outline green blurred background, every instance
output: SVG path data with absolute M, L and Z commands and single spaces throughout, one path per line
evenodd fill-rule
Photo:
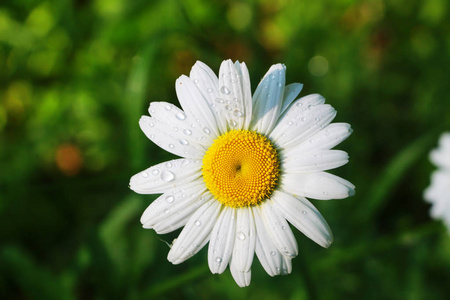
M 450 129 L 450 27 L 449 2 L 445 0 L 398 0 L 276 1 L 140 0 L 51 0 L 47 1 L 16 0 L 0 2 L 0 299 L 212 299 L 447 299 L 450 292 L 450 238 L 441 222 L 431 220 L 422 195 L 434 167 L 428 162 L 428 152 L 436 146 L 439 133 Z M 238 289 L 228 270 L 222 275 L 211 275 L 208 269 L 205 249 L 183 264 L 174 266 L 166 260 L 168 245 L 179 232 L 161 236 L 140 227 L 139 216 L 156 195 L 140 196 L 128 189 L 129 178 L 140 170 L 173 157 L 149 142 L 137 126 L 140 115 L 146 114 L 149 102 L 163 100 L 178 104 L 174 87 L 175 78 L 188 73 L 195 60 L 201 60 L 217 72 L 221 61 L 228 58 L 247 62 L 253 90 L 271 64 L 281 62 L 287 64 L 287 82 L 305 83 L 302 95 L 320 92 L 338 111 L 337 121 L 351 123 L 354 134 L 338 148 L 350 152 L 351 163 L 332 172 L 353 182 L 357 187 L 356 196 L 344 200 L 313 201 L 333 229 L 335 241 L 329 249 L 323 249 L 295 230 L 301 254 L 293 262 L 293 273 L 288 276 L 269 278 L 255 258 L 250 288 Z

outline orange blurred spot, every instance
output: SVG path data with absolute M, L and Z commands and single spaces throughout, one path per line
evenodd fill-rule
M 82 158 L 81 152 L 77 146 L 70 144 L 63 144 L 58 147 L 55 157 L 55 161 L 58 167 L 65 175 L 70 176 L 76 175 L 81 169 L 83 163 Z

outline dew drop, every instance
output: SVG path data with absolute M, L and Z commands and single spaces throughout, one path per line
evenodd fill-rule
M 302 211 L 302 214 L 305 215 L 308 213 L 306 211 Z
M 214 92 L 213 91 L 213 89 L 209 88 L 206 90 L 210 93 Z
M 152 169 L 152 174 L 155 175 L 157 175 L 159 172 L 159 170 L 155 169 L 153 171 Z
M 232 109 L 232 107 L 231 106 L 227 104 L 226 106 L 225 104 L 225 109 L 229 111 L 233 110 Z
M 316 122 L 320 121 L 320 118 L 315 118 L 315 121 L 318 121 Z
M 313 143 L 314 143 L 314 139 L 312 139 L 308 142 Z
M 281 88 L 282 87 L 282 83 L 280 82 L 276 85 Z
M 172 172 L 165 170 L 161 172 L 161 179 L 166 182 L 169 182 L 175 179 L 175 175 Z
M 299 107 L 303 106 L 302 105 L 302 103 L 301 102 L 297 102 L 296 106 Z
M 198 84 L 199 81 L 196 79 L 194 79 L 194 83 L 197 84 Z
M 215 260 L 219 265 L 222 261 L 222 258 L 218 257 L 216 257 Z
M 174 197 L 172 196 L 168 196 L 165 198 L 166 202 L 171 203 L 173 203 L 174 199 Z
M 204 133 L 209 134 L 210 134 L 210 130 L 209 129 L 205 127 L 203 130 Z
M 189 161 L 190 160 L 186 159 L 182 161 L 181 166 L 182 168 L 186 167 L 189 163 Z
M 276 252 L 275 251 L 271 251 L 270 254 L 272 256 L 276 255 Z
M 289 123 L 288 121 L 288 125 L 292 125 L 293 123 L 291 120 Z
M 273 75 L 270 75 L 271 80 L 272 79 L 275 79 L 275 75 L 271 74 Z
M 183 133 L 187 135 L 191 135 L 192 133 L 192 131 L 188 129 L 185 129 L 184 131 L 183 129 Z
M 165 108 L 168 112 L 169 111 L 173 108 L 169 105 L 166 105 Z
M 182 145 L 188 145 L 189 143 L 187 140 L 181 139 L 180 138 L 179 143 Z
M 237 110 L 236 109 L 233 113 L 234 116 L 237 117 L 242 117 L 243 115 L 243 113 L 241 111 Z
M 173 144 L 169 144 L 169 148 L 173 149 L 174 147 L 174 145 Z
M 281 227 L 282 230 L 286 230 L 286 227 L 284 226 Z
M 166 214 L 167 214 L 171 211 L 169 209 L 165 209 L 164 212 Z
M 241 231 L 240 230 L 237 234 L 237 238 L 240 240 L 244 240 L 246 238 L 244 233 Z
M 172 167 L 172 163 L 170 162 L 168 162 L 164 165 L 168 168 L 171 168 Z
M 154 123 L 149 123 L 150 128 L 151 127 L 154 127 Z
M 304 122 L 308 119 L 306 117 L 302 117 L 301 120 L 303 122 Z
M 144 171 L 143 173 L 142 171 L 142 177 L 147 178 L 148 177 L 148 173 Z
M 233 120 L 230 122 L 230 124 L 232 127 L 236 127 L 237 126 L 237 122 Z
M 328 195 L 328 192 L 323 192 L 324 195 Z
M 184 113 L 180 112 L 176 114 L 176 118 L 179 120 L 184 120 L 186 119 L 186 115 Z
M 221 98 L 217 98 L 214 100 L 218 103 L 224 103 L 224 100 Z
M 201 222 L 198 220 L 197 219 L 194 223 L 194 225 L 198 227 L 201 226 Z
M 229 89 L 225 86 L 222 86 L 220 90 L 221 92 L 222 93 L 228 95 L 231 93 Z

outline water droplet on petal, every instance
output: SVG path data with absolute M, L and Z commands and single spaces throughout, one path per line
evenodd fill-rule
M 306 117 L 302 117 L 301 120 L 303 122 L 304 122 L 308 119 Z
M 154 123 L 149 123 L 150 128 L 151 127 L 154 127 Z
M 222 93 L 228 95 L 231 93 L 229 89 L 225 86 L 222 86 L 220 90 L 221 92 Z
M 181 163 L 181 167 L 183 168 L 189 164 L 189 160 L 187 159 L 183 160 Z
M 184 120 L 186 119 L 186 115 L 184 113 L 180 112 L 176 114 L 176 118 L 179 120 Z
M 183 133 L 187 135 L 191 135 L 192 133 L 192 131 L 188 129 L 185 129 L 184 131 L 183 129 Z
M 167 214 L 171 211 L 169 209 L 165 209 L 164 212 L 166 214 Z
M 233 113 L 234 116 L 237 117 L 242 117 L 243 115 L 243 113 L 241 111 L 237 110 L 236 109 Z
M 157 175 L 159 172 L 159 170 L 155 169 L 153 171 L 152 169 L 152 174 L 155 175 Z
M 313 143 L 314 143 L 314 139 L 312 139 L 308 142 Z
M 296 106 L 299 107 L 303 106 L 302 105 L 302 102 L 297 102 Z
M 175 175 L 172 172 L 165 170 L 161 172 L 161 179 L 164 181 L 169 182 L 175 179 Z
M 218 103 L 224 103 L 224 100 L 221 98 L 217 98 L 214 100 Z
M 222 261 L 222 258 L 218 257 L 216 257 L 215 260 L 219 265 Z
M 281 227 L 282 230 L 286 230 L 286 227 L 284 226 Z
M 276 252 L 275 251 L 271 251 L 270 254 L 272 256 L 276 255 Z
M 169 144 L 169 148 L 173 149 L 174 147 L 174 145 L 173 144 Z
M 198 227 L 201 226 L 201 222 L 198 220 L 197 219 L 194 223 L 194 225 Z
M 213 91 L 213 89 L 209 88 L 206 90 L 210 93 L 214 92 Z
M 306 211 L 302 211 L 302 214 L 305 215 L 308 213 Z
M 233 120 L 230 122 L 231 127 L 236 127 L 237 126 L 237 122 Z
M 323 192 L 324 195 L 328 195 L 328 192 Z
M 198 84 L 199 81 L 196 79 L 194 79 L 194 83 L 197 84 Z
M 277 85 L 278 87 L 282 87 L 282 83 L 280 81 Z
M 148 173 L 144 171 L 145 172 L 140 173 L 142 174 L 142 177 L 147 178 L 148 177 Z
M 166 105 L 165 108 L 168 112 L 169 111 L 173 108 L 169 105 Z
M 209 129 L 205 127 L 203 130 L 204 133 L 209 134 L 210 134 L 210 130 Z
M 289 123 L 288 121 L 288 125 L 292 125 L 293 123 L 291 120 Z
M 172 163 L 170 162 L 168 162 L 164 165 L 168 168 L 171 168 L 172 167 Z
M 187 140 L 181 139 L 180 138 L 179 143 L 182 145 L 188 145 L 189 143 Z
M 240 230 L 237 234 L 237 238 L 240 240 L 244 240 L 246 238 L 244 233 L 241 231 Z
M 229 111 L 233 110 L 232 109 L 232 107 L 231 106 L 227 104 L 226 106 L 225 104 L 225 109 Z
M 174 197 L 172 196 L 168 196 L 165 198 L 166 202 L 171 203 L 174 201 Z

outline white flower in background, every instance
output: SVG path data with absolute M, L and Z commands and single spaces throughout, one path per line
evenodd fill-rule
M 432 205 L 430 213 L 433 218 L 438 219 L 442 219 L 445 223 L 448 229 L 450 230 L 450 133 L 445 133 L 441 135 L 438 148 L 430 152 L 430 160 L 439 168 L 432 173 L 430 186 L 425 191 L 424 196 L 425 200 L 431 203 Z
M 342 166 L 348 162 L 348 154 L 341 150 L 329 150 L 351 135 L 350 125 L 345 123 L 330 124 L 337 112 L 317 93 L 296 100 L 303 84 L 295 83 L 285 86 L 285 66 L 281 64 L 273 65 L 263 78 L 252 97 L 249 74 L 245 64 L 228 60 L 221 64 L 218 78 L 210 68 L 199 61 L 192 68 L 189 78 L 183 75 L 176 82 L 176 92 L 183 110 L 167 102 L 152 102 L 149 109 L 151 117 L 143 116 L 139 123 L 142 130 L 158 146 L 182 158 L 158 164 L 131 177 L 130 188 L 141 194 L 163 193 L 145 211 L 141 219 L 144 228 L 154 229 L 159 234 L 167 233 L 184 226 L 178 238 L 174 241 L 168 256 L 170 262 L 178 264 L 190 258 L 209 242 L 208 263 L 212 273 L 222 273 L 229 264 L 232 275 L 239 286 L 249 286 L 252 266 L 254 252 L 269 275 L 289 274 L 292 268 L 291 259 L 298 254 L 297 244 L 288 222 L 322 247 L 328 247 L 332 242 L 333 238 L 330 228 L 318 210 L 305 197 L 323 200 L 345 198 L 354 194 L 354 187 L 349 181 L 323 171 Z

